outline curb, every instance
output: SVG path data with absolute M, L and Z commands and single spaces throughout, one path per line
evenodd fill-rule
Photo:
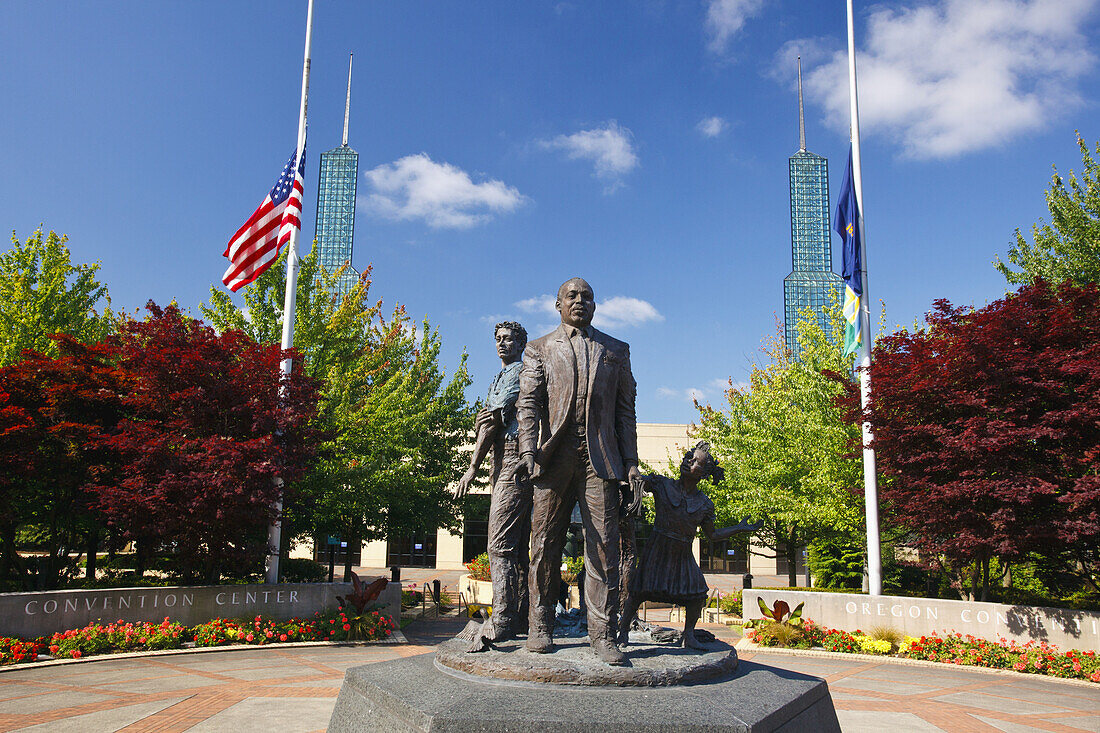
M 735 650 L 764 654 L 775 654 L 781 656 L 805 657 L 846 660 L 866 663 L 870 661 L 896 665 L 969 671 L 1012 677 L 1016 679 L 1026 678 L 1049 681 L 1097 690 L 1100 685 L 1084 680 L 1025 673 L 1012 670 L 965 665 L 958 665 L 883 655 L 873 655 L 775 647 L 763 647 L 743 638 L 735 646 Z
M 207 647 L 200 647 L 103 654 L 75 659 L 56 659 L 0 666 L 0 674 L 11 672 L 66 665 L 140 658 L 221 652 L 255 651 L 266 649 L 278 649 L 316 647 L 348 647 L 409 644 L 407 639 L 398 628 L 387 639 L 374 641 L 346 641 L 334 642 L 328 641 L 275 643 L 259 645 L 241 644 Z

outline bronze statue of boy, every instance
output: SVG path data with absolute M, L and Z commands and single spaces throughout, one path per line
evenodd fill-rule
M 520 388 L 521 355 L 527 343 L 527 332 L 520 323 L 507 321 L 495 325 L 494 336 L 502 368 L 490 386 L 484 408 L 478 413 L 475 424 L 475 446 L 469 467 L 455 488 L 455 495 L 460 498 L 466 494 L 490 448 L 493 452 L 488 538 L 488 551 L 493 591 L 493 613 L 484 623 L 469 648 L 470 652 L 483 651 L 492 642 L 508 639 L 527 631 L 528 597 L 529 542 L 532 498 L 530 482 L 517 482 L 515 474 L 519 461 L 516 404 Z

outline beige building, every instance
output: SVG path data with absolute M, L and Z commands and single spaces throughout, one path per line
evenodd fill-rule
M 366 567 L 381 568 L 397 565 L 405 567 L 434 567 L 440 569 L 461 569 L 465 563 L 485 550 L 487 533 L 488 488 L 473 490 L 485 498 L 477 504 L 477 513 L 464 519 L 462 532 L 456 534 L 442 528 L 433 534 L 414 535 L 388 541 L 371 541 L 362 543 L 358 560 L 355 564 Z M 744 540 L 712 543 L 695 539 L 695 554 L 706 572 L 751 573 L 758 575 L 782 575 L 787 573 L 786 561 L 749 554 Z M 688 424 L 639 423 L 637 427 L 640 460 L 654 470 L 664 470 L 670 462 L 677 466 L 688 447 L 695 442 L 688 436 Z M 309 557 L 314 555 L 314 548 L 307 544 L 296 548 L 292 556 Z M 644 530 L 639 534 L 644 543 Z

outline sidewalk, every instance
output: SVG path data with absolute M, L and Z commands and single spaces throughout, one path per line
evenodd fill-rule
M 416 621 L 404 630 L 410 644 L 342 647 L 257 648 L 121 660 L 105 659 L 64 666 L 21 669 L 0 673 L 0 731 L 108 732 L 119 731 L 270 733 L 318 733 L 326 728 L 346 668 L 431 652 L 463 627 L 463 620 Z M 898 665 L 873 658 L 851 660 L 793 656 L 761 651 L 741 653 L 746 666 L 760 664 L 815 675 L 827 679 L 844 731 L 859 733 L 887 730 L 892 732 L 1045 731 L 1076 733 L 1100 731 L 1100 686 L 1090 688 L 1032 676 L 999 675 L 951 667 L 935 668 Z M 731 644 L 738 638 L 728 626 L 701 625 Z

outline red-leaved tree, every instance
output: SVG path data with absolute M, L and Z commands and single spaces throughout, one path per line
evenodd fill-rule
M 116 474 L 105 474 L 94 488 L 110 524 L 144 548 L 158 548 L 173 555 L 184 578 L 201 577 L 215 582 L 225 568 L 239 571 L 256 566 L 267 550 L 266 528 L 274 516 L 273 504 L 280 492 L 274 480 L 281 477 L 287 490 L 304 471 L 319 438 L 309 424 L 316 410 L 317 384 L 301 372 L 299 355 L 259 344 L 238 330 L 220 334 L 196 320 L 183 316 L 175 306 L 161 308 L 149 302 L 150 318 L 125 323 L 119 331 L 119 372 L 123 385 L 123 405 L 127 415 L 105 442 L 120 458 Z M 295 369 L 288 379 L 280 380 L 280 359 L 293 354 Z
M 988 593 L 990 559 L 1013 560 L 1034 552 L 1061 558 L 1094 588 L 1098 582 L 1100 533 L 1100 292 L 1095 284 L 1077 287 L 1067 283 L 1056 289 L 1039 281 L 980 309 L 954 308 L 945 300 L 937 301 L 924 329 L 887 336 L 876 344 L 873 359 L 872 398 L 868 409 L 882 481 L 880 496 L 890 515 L 912 534 L 912 540 L 928 557 L 939 558 L 958 569 L 971 564 L 973 589 Z M 858 407 L 858 395 L 848 394 L 849 407 Z
M 94 477 L 110 470 L 115 456 L 103 441 L 113 430 L 122 412 L 116 371 L 117 347 L 112 339 L 87 346 L 62 333 L 50 336 L 57 345 L 57 358 L 26 350 L 21 360 L 0 369 L 0 580 L 14 588 L 53 588 L 74 569 L 81 549 L 87 556 L 86 574 L 94 578 L 97 551 L 103 536 L 103 519 L 95 506 L 97 498 L 86 489 Z M 16 549 L 16 533 L 20 528 L 30 533 L 40 551 L 32 560 L 21 556 Z

